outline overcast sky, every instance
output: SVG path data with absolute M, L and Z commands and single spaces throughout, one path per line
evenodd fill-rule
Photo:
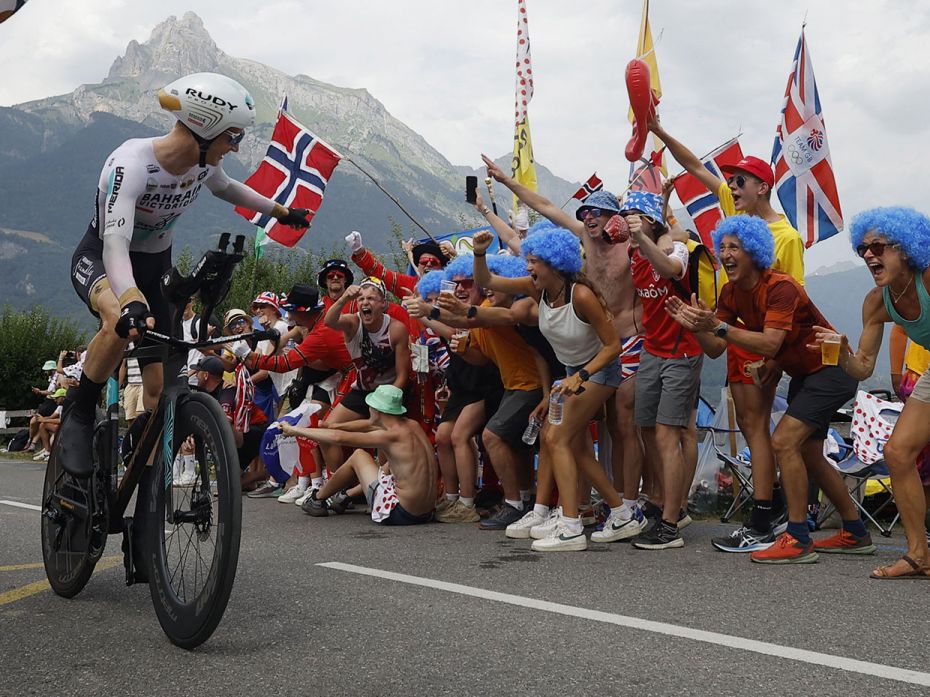
M 512 149 L 516 0 L 435 1 L 269 0 L 255 4 L 210 0 L 162 0 L 155 4 L 130 0 L 32 0 L 0 29 L 0 106 L 72 91 L 79 84 L 100 82 L 130 40 L 146 41 L 153 27 L 170 15 L 195 9 L 218 46 L 228 54 L 259 61 L 290 74 L 302 73 L 339 86 L 367 88 L 395 116 L 421 134 L 453 163 L 478 166 L 481 151 L 497 156 Z M 930 140 L 930 3 L 904 0 L 824 2 L 735 3 L 723 0 L 652 0 L 651 19 L 664 95 L 660 111 L 665 127 L 700 155 L 742 131 L 743 152 L 769 158 L 788 73 L 802 22 L 807 12 L 807 35 L 845 218 L 874 205 L 906 204 L 930 211 L 930 178 L 924 166 Z M 641 0 L 527 0 L 536 92 L 529 109 L 536 159 L 565 179 L 583 180 L 596 169 L 610 189 L 623 190 L 629 169 L 622 152 L 630 135 L 623 69 L 635 52 Z M 849 257 L 845 233 L 808 251 L 808 270 Z

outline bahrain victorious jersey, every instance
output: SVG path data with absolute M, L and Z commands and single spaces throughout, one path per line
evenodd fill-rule
M 214 191 L 224 191 L 231 182 L 220 166 L 193 167 L 181 175 L 174 175 L 165 171 L 155 157 L 153 146 L 154 138 L 127 140 L 107 158 L 99 179 L 94 216 L 89 228 L 102 239 L 106 235 L 118 235 L 130 240 L 129 250 L 133 252 L 156 253 L 168 249 L 171 245 L 173 227 L 177 219 L 197 198 L 203 185 Z

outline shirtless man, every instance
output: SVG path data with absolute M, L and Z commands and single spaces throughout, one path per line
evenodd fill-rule
M 380 385 L 364 398 L 371 414 L 368 419 L 340 423 L 331 428 L 303 428 L 282 424 L 283 435 L 309 438 L 328 445 L 355 447 L 354 452 L 321 489 L 312 491 L 302 509 L 311 515 L 323 518 L 328 515 L 328 498 L 355 485 L 356 481 L 361 485 L 371 510 L 372 521 L 385 525 L 411 525 L 429 522 L 432 518 L 435 499 L 438 470 L 433 447 L 418 423 L 404 417 L 403 392 L 393 385 Z M 380 468 L 366 449 L 380 449 L 388 459 Z
M 634 424 L 633 411 L 635 376 L 643 343 L 641 318 L 642 308 L 633 289 L 628 242 L 613 244 L 605 240 L 602 234 L 609 219 L 621 210 L 616 197 L 605 191 L 598 191 L 589 196 L 573 217 L 544 197 L 522 185 L 506 174 L 486 156 L 482 155 L 489 175 L 512 191 L 522 202 L 560 227 L 567 229 L 580 238 L 585 254 L 586 272 L 603 296 L 613 319 L 613 327 L 621 342 L 622 382 L 617 390 L 615 399 L 608 403 L 610 416 L 608 423 L 612 443 L 622 446 L 622 487 L 624 500 L 630 508 L 636 504 L 642 467 L 642 451 L 639 437 Z M 619 468 L 614 466 L 615 487 L 620 491 Z

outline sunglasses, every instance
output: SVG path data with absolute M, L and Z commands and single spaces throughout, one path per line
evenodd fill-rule
M 733 175 L 726 180 L 728 185 L 735 184 L 737 188 L 741 189 L 745 186 L 747 182 L 751 182 L 752 178 L 741 175 Z
M 235 132 L 228 130 L 224 133 L 229 137 L 229 146 L 234 146 L 240 144 L 244 137 L 246 131 Z
M 579 221 L 583 221 L 589 216 L 594 217 L 598 217 L 607 212 L 599 208 L 581 208 L 576 211 L 576 217 Z
M 337 271 L 332 271 L 327 273 L 324 280 L 330 280 L 345 279 L 346 275 L 341 272 Z
M 883 255 L 886 248 L 890 247 L 891 248 L 899 249 L 900 245 L 896 243 L 889 243 L 876 241 L 868 244 L 861 244 L 856 246 L 856 252 L 859 257 L 864 258 L 867 251 L 871 253 L 873 257 L 879 257 Z
M 428 257 L 424 255 L 420 257 L 419 265 L 428 268 L 441 268 L 441 261 L 433 257 Z
M 453 282 L 459 287 L 466 291 L 471 290 L 474 286 L 474 279 L 462 279 Z
M 231 321 L 228 325 L 229 328 L 236 328 L 250 324 L 248 320 L 244 318 L 239 318 Z

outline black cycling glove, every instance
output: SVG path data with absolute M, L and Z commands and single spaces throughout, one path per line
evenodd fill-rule
M 310 212 L 308 209 L 295 208 L 291 208 L 286 215 L 278 219 L 280 223 L 291 226 L 304 227 L 310 227 L 310 222 L 306 219 Z
M 122 338 L 127 338 L 133 329 L 143 332 L 147 329 L 146 319 L 154 316 L 150 311 L 146 304 L 137 300 L 128 303 L 122 308 L 120 316 L 115 327 L 116 334 Z

